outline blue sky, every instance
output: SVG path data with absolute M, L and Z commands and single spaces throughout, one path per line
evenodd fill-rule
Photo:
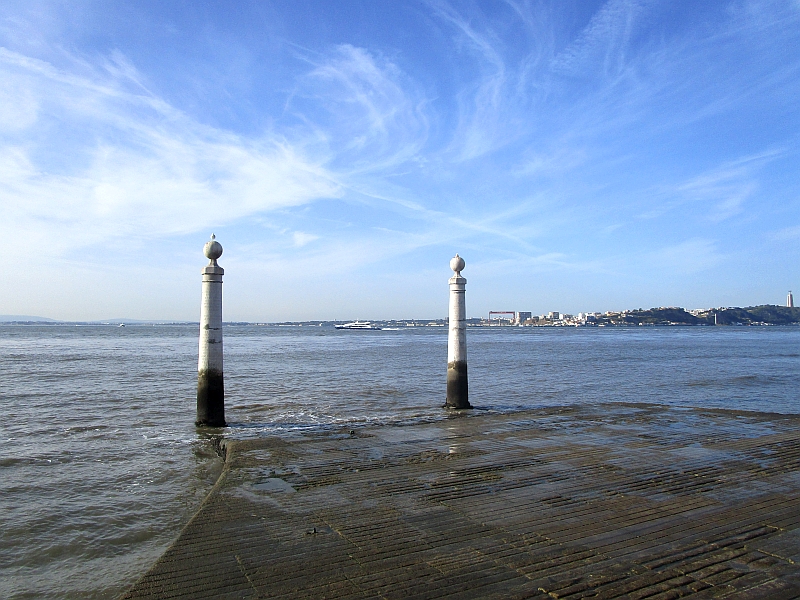
M 198 319 L 201 247 L 213 230 L 225 248 L 225 320 L 268 320 L 445 317 L 449 258 L 457 252 L 466 258 L 468 315 L 479 316 L 490 310 L 589 311 L 672 305 L 696 307 L 782 303 L 788 289 L 800 289 L 800 173 L 800 1 L 516 1 L 470 2 L 343 0 L 339 2 L 47 2 L 6 0 L 0 10 L 0 228 L 5 253 L 0 314 L 33 314 L 66 319 Z

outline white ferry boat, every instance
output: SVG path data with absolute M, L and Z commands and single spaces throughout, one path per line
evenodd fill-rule
M 360 330 L 381 330 L 381 328 L 370 323 L 366 322 L 354 321 L 356 322 L 347 323 L 339 325 L 335 325 L 335 329 Z

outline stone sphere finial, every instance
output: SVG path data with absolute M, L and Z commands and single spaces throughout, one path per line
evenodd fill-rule
M 465 262 L 463 258 L 456 254 L 454 258 L 451 259 L 450 263 L 450 267 L 458 276 L 460 273 L 465 267 Z
M 223 249 L 220 243 L 216 239 L 214 234 L 212 232 L 211 239 L 205 245 L 203 251 L 206 257 L 212 261 L 216 261 L 223 253 Z

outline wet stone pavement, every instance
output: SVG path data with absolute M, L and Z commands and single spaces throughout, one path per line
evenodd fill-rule
M 652 405 L 608 404 L 592 406 L 542 409 L 503 415 L 474 410 L 435 423 L 363 428 L 323 434 L 226 442 L 226 465 L 217 484 L 177 541 L 123 598 L 680 598 L 800 598 L 800 417 L 716 410 L 678 409 Z

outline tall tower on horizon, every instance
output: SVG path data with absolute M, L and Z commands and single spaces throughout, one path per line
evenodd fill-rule
M 789 307 L 794 307 L 793 296 L 791 291 L 789 291 L 787 297 L 786 306 Z

